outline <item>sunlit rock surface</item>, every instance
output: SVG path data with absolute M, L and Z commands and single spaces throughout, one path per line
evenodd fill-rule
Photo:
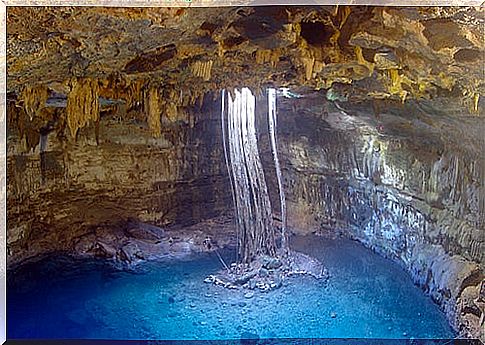
M 200 250 L 207 235 L 218 240 L 221 246 L 234 241 L 224 225 L 176 230 L 233 212 L 223 153 L 220 120 L 220 90 L 246 86 L 261 97 L 267 87 L 288 87 L 297 98 L 278 97 L 278 146 L 288 207 L 288 224 L 290 231 L 350 236 L 401 264 L 446 313 L 451 324 L 462 336 L 484 337 L 485 192 L 484 188 L 483 53 L 483 12 L 472 7 L 394 8 L 330 6 L 323 7 L 161 8 L 138 8 L 8 7 L 7 25 L 8 118 L 7 159 L 8 264 L 10 268 L 45 254 L 60 251 L 99 256 L 127 262 Z M 260 139 L 263 162 L 273 170 L 269 143 L 263 134 Z M 269 190 L 278 190 L 275 176 L 267 172 Z M 258 119 L 268 116 L 263 104 Z M 272 204 L 278 206 L 277 193 L 272 193 Z M 179 249 L 169 251 L 174 242 Z

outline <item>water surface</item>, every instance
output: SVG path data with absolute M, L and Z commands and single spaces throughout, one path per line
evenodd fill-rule
M 102 261 L 78 260 L 62 257 L 49 258 L 27 266 L 8 277 L 7 304 L 8 320 L 7 329 L 9 338 L 86 338 L 109 339 L 233 339 L 257 337 L 266 338 L 449 338 L 454 336 L 444 316 L 435 304 L 414 285 L 408 275 L 397 265 L 373 253 L 358 243 L 342 239 L 334 240 L 312 237 L 292 239 L 293 247 L 314 255 L 324 262 L 330 274 L 330 280 L 324 285 L 309 277 L 294 277 L 286 281 L 282 288 L 268 293 L 256 292 L 252 298 L 245 298 L 242 292 L 203 283 L 204 278 L 222 267 L 215 253 L 198 255 L 186 261 L 151 262 L 142 264 L 135 272 L 117 271 Z M 224 255 L 229 262 L 233 251 L 225 251 Z

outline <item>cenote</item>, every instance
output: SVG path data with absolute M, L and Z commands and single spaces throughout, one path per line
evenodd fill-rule
M 222 266 L 215 253 L 194 255 L 181 262 L 166 261 L 145 263 L 131 272 L 117 270 L 101 261 L 77 261 L 64 257 L 47 259 L 25 267 L 17 273 L 15 283 L 9 286 L 9 333 L 13 338 L 136 339 L 165 339 L 182 340 L 280 338 L 455 338 L 446 319 L 435 304 L 414 285 L 409 277 L 400 267 L 352 241 L 316 238 L 312 236 L 294 239 L 295 245 L 304 251 L 318 255 L 327 265 L 330 275 L 328 282 L 319 282 L 310 277 L 293 277 L 275 291 L 243 293 L 203 282 L 205 277 Z M 234 252 L 226 249 L 223 256 L 230 260 Z
M 7 113 L 7 338 L 18 343 L 61 340 L 65 345 L 81 339 L 90 344 L 108 340 L 244 343 L 301 344 L 337 339 L 359 344 L 372 340 L 411 343 L 416 339 L 436 341 L 459 338 L 474 344 L 485 338 L 485 226 L 483 85 L 483 18 L 478 7 L 276 6 L 246 6 L 238 7 L 9 7 L 7 21 L 8 52 Z

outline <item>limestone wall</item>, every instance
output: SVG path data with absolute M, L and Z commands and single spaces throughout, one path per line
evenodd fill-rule
M 288 221 L 294 232 L 316 232 L 331 236 L 342 234 L 356 239 L 377 252 L 398 262 L 427 293 L 445 310 L 452 325 L 464 335 L 478 335 L 483 326 L 484 305 L 479 299 L 479 289 L 484 280 L 485 249 L 483 157 L 462 145 L 453 146 L 443 140 L 434 140 L 431 133 L 427 139 L 383 134 L 370 125 L 357 126 L 351 130 L 336 130 L 334 124 L 341 114 L 337 113 L 317 114 L 304 113 L 298 118 L 295 113 L 281 115 L 283 123 L 281 147 L 288 204 Z M 466 288 L 474 293 L 464 295 Z
M 206 112 L 193 112 L 191 121 L 165 122 L 160 138 L 153 138 L 146 123 L 121 119 L 115 114 L 102 116 L 99 126 L 99 143 L 96 142 L 94 125 L 82 129 L 76 141 L 66 138 L 59 138 L 54 131 L 39 140 L 39 144 L 31 151 L 26 150 L 15 126 L 9 126 L 7 167 L 8 171 L 7 193 L 8 231 L 8 262 L 9 266 L 44 253 L 63 250 L 72 250 L 77 240 L 98 225 L 113 226 L 131 218 L 158 226 L 177 225 L 189 225 L 225 212 L 231 204 L 226 169 L 223 158 L 220 130 L 219 113 L 208 107 Z

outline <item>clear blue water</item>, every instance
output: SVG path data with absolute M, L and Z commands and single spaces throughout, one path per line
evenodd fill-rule
M 203 279 L 222 267 L 215 253 L 195 256 L 188 261 L 143 263 L 135 272 L 117 271 L 101 261 L 81 261 L 60 257 L 47 259 L 25 267 L 8 277 L 7 324 L 8 338 L 86 338 L 109 339 L 233 339 L 257 337 L 266 338 L 446 338 L 454 336 L 444 316 L 433 302 L 416 287 L 400 267 L 352 241 L 306 237 L 292 240 L 293 247 L 316 257 L 324 262 L 331 276 L 325 285 L 309 277 L 294 277 L 288 280 L 282 288 L 268 293 L 255 293 L 252 298 L 245 298 L 243 293 L 204 283 Z M 225 252 L 226 257 L 230 260 L 231 252 Z

